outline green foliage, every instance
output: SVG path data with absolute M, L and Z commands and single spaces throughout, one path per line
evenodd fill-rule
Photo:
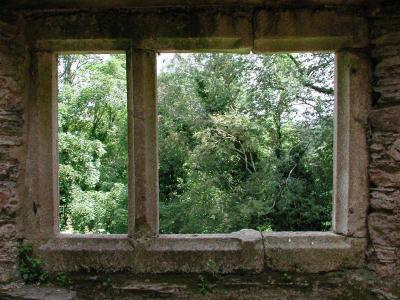
M 210 284 L 206 277 L 202 275 L 199 275 L 198 277 L 198 281 L 197 286 L 201 294 L 206 295 L 209 291 L 210 293 L 211 289 Z
M 62 272 L 58 272 L 55 277 L 55 279 L 58 285 L 65 287 L 68 287 L 72 285 L 72 282 L 66 273 Z
M 159 76 L 160 213 L 161 233 L 198 233 L 229 232 L 243 228 L 250 228 L 266 230 L 329 230 L 331 215 L 332 190 L 333 108 L 333 56 L 329 54 L 246 56 L 222 54 L 198 54 L 189 56 L 176 56 L 168 67 Z
M 158 78 L 158 117 L 160 228 L 161 233 L 203 233 L 230 232 L 246 228 L 262 230 L 329 230 L 331 223 L 332 197 L 333 115 L 333 54 L 287 54 L 265 55 L 200 54 L 176 55 L 160 72 Z M 127 233 L 127 128 L 125 60 L 122 55 L 67 55 L 60 58 L 59 127 L 60 181 L 60 229 L 72 232 L 113 233 Z
M 33 250 L 31 245 L 21 244 L 18 249 L 18 269 L 20 273 L 23 280 L 27 283 L 41 283 L 45 282 L 48 278 L 48 273 L 44 271 L 43 266 L 43 261 L 37 258 L 33 258 Z
M 105 228 L 110 232 L 127 232 L 127 208 L 127 193 L 126 186 L 119 184 L 115 184 L 113 188 L 109 192 L 95 191 L 82 191 L 78 189 L 73 190 L 71 194 L 74 201 L 72 201 L 69 207 L 70 211 L 70 220 L 73 225 L 74 230 L 82 232 L 104 233 Z
M 60 224 L 61 230 L 69 232 L 94 233 L 127 233 L 127 127 L 126 78 L 125 55 L 67 55 L 60 56 L 59 66 L 59 150 Z

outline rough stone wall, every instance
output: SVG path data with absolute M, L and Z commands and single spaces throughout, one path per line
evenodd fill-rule
M 17 255 L 18 235 L 17 212 L 19 204 L 18 191 L 19 181 L 22 177 L 22 173 L 20 169 L 21 163 L 20 159 L 21 155 L 23 135 L 23 95 L 21 71 L 23 53 L 23 49 L 17 45 L 21 45 L 18 41 L 21 34 L 22 27 L 18 26 L 19 18 L 15 15 L 5 12 L 0 12 L 0 282 L 8 281 L 14 277 L 16 273 L 16 263 Z
M 371 18 L 371 51 L 374 67 L 374 77 L 373 86 L 375 102 L 370 117 L 370 179 L 371 183 L 370 210 L 368 221 L 370 239 L 371 239 L 369 256 L 371 264 L 382 275 L 387 276 L 400 275 L 400 4 L 398 0 L 390 0 L 381 2 L 381 7 L 372 13 L 376 14 Z M 18 239 L 18 227 L 17 212 L 19 204 L 19 186 L 24 178 L 23 167 L 23 124 L 24 74 L 22 70 L 26 68 L 25 51 L 20 42 L 22 26 L 18 26 L 20 21 L 17 16 L 6 12 L 0 12 L 0 282 L 10 280 L 16 273 L 16 262 Z
M 371 249 L 370 260 L 380 275 L 387 276 L 400 275 L 400 4 L 398 0 L 391 1 L 382 1 L 380 8 L 374 12 L 375 16 L 371 20 L 371 52 L 374 65 L 374 77 L 373 86 L 375 103 L 370 116 L 370 170 L 369 170 L 371 185 L 370 205 L 371 209 L 368 220 L 371 243 Z

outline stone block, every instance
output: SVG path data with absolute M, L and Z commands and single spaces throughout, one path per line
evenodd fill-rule
M 250 12 L 238 10 L 234 12 L 229 10 L 194 10 L 191 15 L 186 14 L 182 14 L 178 11 L 171 16 L 162 15 L 154 16 L 148 16 L 143 19 L 144 23 L 148 24 L 147 29 L 138 39 L 138 48 L 143 49 L 156 49 L 160 51 L 177 51 L 200 50 L 215 51 L 232 49 L 231 51 L 238 52 L 249 53 L 253 45 L 252 18 Z M 158 19 L 158 21 L 154 23 L 153 18 Z
M 377 164 L 371 164 L 369 172 L 370 177 L 370 181 L 376 186 L 381 187 L 391 188 L 396 187 L 396 188 L 400 187 L 400 165 L 395 165 L 382 162 L 383 163 Z
M 375 246 L 400 247 L 400 219 L 398 215 L 394 214 L 389 214 L 381 212 L 374 212 L 369 215 L 368 219 L 368 223 L 370 236 L 372 242 Z
M 6 135 L 22 136 L 22 128 L 23 124 L 22 117 L 20 112 L 0 110 L 0 133 Z
M 392 159 L 396 161 L 400 161 L 400 139 L 397 139 L 391 146 L 389 149 L 388 154 Z
M 400 209 L 400 191 L 396 189 L 387 190 L 383 189 L 379 189 L 381 190 L 375 190 L 371 193 L 370 204 L 372 209 L 377 210 L 387 210 L 394 211 L 398 209 Z
M 132 258 L 133 248 L 125 235 L 73 235 L 61 234 L 56 238 L 51 239 L 39 248 L 38 254 L 42 257 L 49 271 L 55 272 L 60 271 L 66 271 L 70 272 L 77 271 L 88 271 L 93 270 L 110 272 L 115 271 L 128 270 L 132 269 Z
M 72 291 L 64 288 L 56 287 L 44 287 L 31 285 L 29 286 L 24 286 L 16 287 L 5 290 L 0 289 L 0 298 L 3 299 L 41 300 L 74 300 L 78 299 L 75 291 Z
M 182 8 L 178 8 L 167 13 L 157 10 L 139 11 L 110 12 L 98 11 L 94 13 L 77 13 L 72 16 L 66 15 L 48 15 L 32 16 L 31 23 L 27 34 L 34 40 L 81 40 L 114 39 L 117 44 L 122 40 L 130 38 L 133 48 L 161 51 L 187 51 L 194 50 L 225 51 L 230 50 L 238 52 L 250 52 L 253 42 L 251 10 L 218 9 L 214 8 L 206 9 L 197 8 L 189 11 Z M 52 31 L 42 31 L 43 27 L 51 27 Z
M 13 281 L 18 277 L 18 273 L 16 269 L 16 265 L 15 261 L 11 262 L 4 262 L 0 261 L 0 283 Z
M 261 234 L 254 230 L 242 230 L 236 233 L 228 234 L 198 235 L 162 235 L 157 238 L 143 238 L 134 240 L 124 235 L 111 235 L 107 236 L 91 235 L 68 235 L 62 234 L 39 247 L 38 253 L 45 260 L 47 268 L 52 271 L 77 271 L 81 270 L 112 271 L 128 270 L 134 273 L 169 273 L 173 272 L 192 273 L 200 273 L 205 272 L 216 273 L 247 272 L 262 272 L 264 264 L 264 252 Z
M 256 52 L 278 52 L 335 50 L 348 47 L 362 47 L 366 45 L 368 33 L 366 22 L 364 18 L 352 15 L 348 15 L 339 13 L 334 10 L 313 10 L 301 9 L 291 10 L 262 10 L 257 13 L 255 20 L 255 35 L 254 48 Z
M 400 132 L 400 117 L 399 119 L 400 111 L 400 106 L 395 105 L 397 106 L 393 106 L 387 107 L 374 109 L 370 112 L 369 117 L 369 121 L 371 126 L 376 130 L 387 131 Z
M 265 267 L 269 270 L 295 272 L 318 273 L 350 268 L 362 267 L 364 263 L 364 258 L 367 241 L 365 238 L 348 238 L 329 232 L 274 232 L 272 233 L 263 233 L 265 253 Z
M 9 221 L 10 222 L 1 222 L 0 225 L 0 241 L 5 242 L 3 241 L 11 240 L 15 238 L 17 234 L 17 230 L 15 224 Z
M 22 98 L 21 93 L 19 89 L 18 83 L 11 77 L 5 76 L 0 76 L 0 106 L 4 109 L 19 109 L 21 106 L 22 102 Z
M 260 272 L 263 270 L 264 260 L 263 246 L 261 234 L 257 231 L 253 230 L 242 230 L 236 233 L 228 234 L 196 235 L 162 235 L 156 239 L 143 240 L 135 242 L 135 268 L 136 272 L 143 273 L 149 272 L 154 273 L 172 273 L 170 272 L 197 273 L 207 272 L 214 273 L 251 272 Z

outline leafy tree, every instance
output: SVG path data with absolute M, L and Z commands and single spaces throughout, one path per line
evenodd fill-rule
M 97 232 L 118 233 L 127 232 L 127 120 L 126 97 L 126 72 L 124 55 L 66 55 L 59 58 L 59 131 L 60 221 L 61 229 L 80 232 Z
M 188 233 L 227 232 L 247 227 L 259 229 L 286 230 L 320 230 L 329 229 L 331 217 L 332 164 L 333 58 L 332 54 L 292 54 L 261 56 L 246 56 L 223 54 L 198 54 L 189 56 L 177 55 L 159 76 L 160 131 L 160 171 L 167 165 L 172 181 L 160 176 L 160 185 L 174 193 L 164 194 L 164 189 L 160 189 L 161 213 L 161 232 Z M 174 161 L 166 148 L 173 149 L 173 154 L 182 159 L 182 163 L 163 164 Z M 185 138 L 173 141 L 169 138 L 177 135 Z M 174 126 L 166 126 L 167 121 L 172 119 Z M 170 95 L 164 91 L 174 91 Z
M 160 225 L 162 233 L 198 233 L 229 232 L 245 228 L 264 230 L 326 230 L 330 227 L 332 198 L 333 102 L 333 54 L 309 54 L 242 55 L 224 54 L 175 54 L 169 64 L 163 67 L 158 77 L 159 168 Z M 61 229 L 78 232 L 122 233 L 127 231 L 127 129 L 125 57 L 121 55 L 66 55 L 59 58 L 59 106 L 60 206 Z

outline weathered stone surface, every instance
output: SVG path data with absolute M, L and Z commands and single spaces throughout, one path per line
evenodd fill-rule
M 381 163 L 380 165 L 372 164 L 370 166 L 370 179 L 372 183 L 377 186 L 382 187 L 399 187 L 400 185 L 400 171 L 399 167 Z
M 132 142 L 130 144 L 129 159 L 133 167 L 129 169 L 129 188 L 131 197 L 135 199 L 134 212 L 134 222 L 129 221 L 128 235 L 139 237 L 153 237 L 158 235 L 159 228 L 158 180 L 153 179 L 158 178 L 157 133 L 156 108 L 157 104 L 156 89 L 156 55 L 154 51 L 136 51 L 132 54 L 132 66 L 131 70 L 135 70 L 130 76 L 132 79 L 132 84 L 135 88 L 135 93 L 131 93 L 128 98 L 129 124 L 129 135 Z
M 275 233 L 263 233 L 265 253 L 265 264 L 267 269 L 288 271 L 293 272 L 301 272 L 316 273 L 337 270 L 344 268 L 348 268 L 361 267 L 364 262 L 364 254 L 366 247 L 367 239 L 359 238 L 348 238 L 328 232 L 306 232 L 302 233 L 284 232 L 277 232 Z
M 375 76 L 374 91 L 378 93 L 379 95 L 378 103 L 398 103 L 400 99 L 399 87 L 400 83 L 400 47 L 400 34 L 399 30 L 400 26 L 400 19 L 397 14 L 400 10 L 400 6 L 398 2 L 386 2 L 381 1 L 380 14 L 378 14 L 372 23 L 371 30 L 372 43 L 374 46 L 372 53 L 374 57 L 377 61 L 374 72 Z
M 106 0 L 97 0 L 89 2 L 58 0 L 52 0 L 32 2 L 24 0 L 15 0 L 6 2 L 6 7 L 27 8 L 33 9 L 34 8 L 40 9 L 47 8 L 74 8 L 78 7 L 83 8 L 96 8 L 137 7 L 191 7 L 214 6 L 250 6 L 287 7 L 302 7 L 306 6 L 313 7 L 319 7 L 341 5 L 357 5 L 361 6 L 366 4 L 368 0 L 298 0 L 294 2 L 290 0 L 242 0 L 239 2 L 236 0 L 199 0 L 195 1 L 175 0 L 149 0 L 145 1 L 139 0 L 114 0 L 112 4 Z
M 0 132 L 2 132 L 2 134 L 17 135 L 18 136 L 22 134 L 22 129 L 23 121 L 20 112 L 2 110 L 1 112 L 0 110 Z
M 368 221 L 370 234 L 372 242 L 376 245 L 387 246 L 400 247 L 400 231 L 399 216 L 395 214 L 394 215 L 383 213 L 374 212 L 369 215 L 369 219 Z
M 254 48 L 256 52 L 302 51 L 333 50 L 349 47 L 358 47 L 367 45 L 367 26 L 364 18 L 351 14 L 347 15 L 334 10 L 305 10 L 284 10 L 280 11 L 270 10 L 262 10 L 257 13 L 255 20 L 255 33 Z
M 126 235 L 99 236 L 87 235 L 61 235 L 59 238 L 51 239 L 39 249 L 39 255 L 43 258 L 46 263 L 46 267 L 52 272 L 63 271 L 71 272 L 83 270 L 93 270 L 102 271 L 106 270 L 110 272 L 133 269 L 133 251 L 134 249 Z
M 69 13 L 51 14 L 34 14 L 29 18 L 30 25 L 27 29 L 29 38 L 36 40 L 83 39 L 89 40 L 98 39 L 112 39 L 117 42 L 127 38 L 131 40 L 130 45 L 136 48 L 141 49 L 164 51 L 202 50 L 206 49 L 215 50 L 233 49 L 238 52 L 250 52 L 253 44 L 252 25 L 252 16 L 250 10 L 214 9 L 199 9 L 188 12 L 186 9 L 177 9 L 166 13 L 158 10 L 134 11 L 98 11 L 89 13 L 85 12 L 76 13 L 72 17 Z M 41 30 L 45 27 L 50 27 L 54 29 L 50 31 Z M 147 28 L 142 30 L 137 28 Z
M 11 109 L 20 108 L 22 101 L 21 95 L 20 91 L 18 87 L 18 83 L 12 78 L 5 76 L 0 76 L 0 106 L 4 109 L 8 109 L 7 108 Z
M 262 272 L 264 265 L 264 252 L 261 234 L 254 230 L 243 230 L 236 233 L 220 235 L 163 235 L 158 238 L 153 238 L 133 240 L 124 235 L 118 236 L 79 236 L 63 235 L 48 242 L 39 249 L 39 255 L 44 258 L 50 271 L 59 271 L 100 270 L 114 271 L 129 270 L 134 273 L 168 273 L 172 272 L 195 273 L 207 272 L 226 273 L 242 271 L 255 272 Z
M 12 217 L 8 217 L 4 212 L 0 214 L 0 283 L 9 281 L 16 278 L 17 273 L 16 266 L 17 254 L 16 249 L 18 245 L 17 238 L 17 230 Z
M 157 239 L 150 239 L 147 241 L 138 241 L 135 245 L 135 269 L 140 273 L 152 272 L 159 273 L 177 272 L 192 273 L 210 272 L 225 273 L 239 272 L 243 271 L 250 272 L 262 272 L 264 265 L 264 253 L 261 233 L 254 230 L 242 230 L 233 234 L 195 235 L 162 235 Z
M 32 300 L 74 300 L 78 299 L 76 296 L 76 292 L 59 287 L 51 287 L 29 286 L 25 286 L 21 284 L 15 284 L 9 285 L 0 286 L 0 298 L 5 300 L 9 299 Z
M 400 185 L 400 165 L 398 158 L 399 137 L 397 133 L 374 131 L 371 137 L 370 142 L 371 161 L 370 168 L 370 179 L 375 187 L 371 189 L 370 202 L 372 212 L 368 217 L 369 231 L 376 263 L 376 270 L 383 275 L 393 275 L 399 273 L 398 266 L 400 262 L 399 256 L 400 240 L 400 213 L 400 193 L 399 189 Z
M 16 194 L 15 183 L 9 182 L 0 182 L 0 215 L 5 214 L 3 215 L 14 217 L 15 214 L 18 207 L 18 198 Z
M 219 300 L 224 299 L 305 299 L 397 299 L 400 295 L 399 291 L 395 284 L 381 280 L 372 273 L 365 271 L 347 271 L 343 272 L 319 274 L 284 273 L 274 272 L 258 274 L 235 275 L 207 274 L 146 274 L 136 275 L 128 273 L 108 274 L 80 273 L 67 275 L 72 282 L 72 288 L 76 293 L 77 299 L 88 300 L 92 299 L 101 300 L 117 299 L 121 300 L 134 299 L 211 299 Z
M 371 33 L 372 55 L 375 61 L 373 88 L 376 93 L 376 103 L 381 106 L 372 110 L 369 117 L 371 130 L 370 145 L 370 158 L 371 162 L 369 168 L 370 180 L 372 184 L 370 198 L 371 212 L 368 219 L 369 232 L 371 240 L 370 260 L 374 262 L 375 269 L 383 276 L 400 276 L 400 163 L 400 117 L 400 59 L 400 3 L 396 1 L 380 1 L 380 6 L 371 23 Z
M 388 152 L 389 156 L 396 161 L 400 161 L 400 139 L 398 139 L 392 144 Z
M 22 82 L 20 73 L 23 59 L 19 39 L 22 29 L 17 15 L 11 12 L 2 12 L 0 14 L 0 283 L 15 278 L 17 274 L 16 270 L 17 250 L 18 242 L 17 215 L 19 200 L 16 189 L 16 185 L 19 180 L 20 168 L 20 160 L 17 154 L 17 150 L 22 144 L 22 130 L 23 126 L 22 113 L 21 109 L 23 100 L 22 95 Z
M 387 210 L 394 211 L 400 209 L 400 191 L 397 189 L 386 189 L 383 188 L 372 191 L 370 200 L 371 208 L 375 210 Z
M 371 239 L 376 257 L 377 263 L 377 271 L 383 275 L 395 275 L 399 273 L 398 266 L 400 263 L 400 251 L 399 253 L 400 245 L 400 222 L 399 214 L 373 213 L 369 217 L 369 227 Z
M 26 233 L 18 230 L 19 187 L 24 186 L 22 169 L 24 164 L 16 149 L 24 147 L 23 114 L 23 92 L 29 93 L 25 76 L 31 70 L 24 63 L 25 48 L 35 45 L 35 39 L 50 39 L 61 50 L 66 44 L 59 39 L 68 38 L 71 46 L 79 38 L 81 51 L 97 38 L 97 45 L 125 48 L 126 38 L 134 41 L 133 46 L 143 49 L 180 50 L 188 49 L 199 50 L 210 48 L 217 50 L 235 49 L 241 53 L 255 48 L 259 51 L 304 50 L 321 50 L 341 47 L 366 46 L 365 20 L 352 10 L 332 8 L 324 5 L 360 4 L 361 0 L 339 0 L 265 1 L 253 0 L 257 3 L 280 9 L 255 11 L 245 8 L 180 8 L 176 10 L 112 10 L 42 11 L 25 13 L 27 45 L 20 46 L 21 20 L 14 14 L 0 11 L 0 282 L 12 279 L 16 271 L 16 258 L 17 236 Z M 260 232 L 247 231 L 225 236 L 162 236 L 158 239 L 133 240 L 125 236 L 118 241 L 106 237 L 87 239 L 80 237 L 50 239 L 37 252 L 55 270 L 87 270 L 92 269 L 113 271 L 128 270 L 132 272 L 203 272 L 218 273 L 242 271 L 260 272 L 264 266 L 268 269 L 307 272 L 322 272 L 363 266 L 366 238 L 351 238 L 325 233 L 304 236 L 292 233 L 290 237 L 280 234 L 264 234 L 264 244 Z M 376 269 L 383 275 L 399 275 L 400 257 L 399 215 L 400 191 L 400 112 L 399 108 L 400 62 L 400 10 L 397 1 L 386 1 L 381 10 L 371 20 L 372 55 L 375 61 L 373 87 L 379 105 L 371 112 L 369 122 L 371 129 L 370 146 L 370 214 L 368 220 L 369 235 L 365 230 L 366 202 L 359 206 L 353 200 L 348 207 L 343 203 L 342 210 L 356 216 L 353 223 L 343 225 L 341 233 L 359 236 L 369 236 Z M 260 281 L 263 276 L 259 277 L 227 280 L 226 287 L 253 290 L 255 297 L 319 298 L 330 296 L 338 298 L 359 298 L 360 294 L 347 294 L 342 290 L 318 285 L 321 275 L 306 283 L 294 277 L 284 281 L 268 277 L 268 285 Z M 364 139 L 368 126 L 364 118 L 366 106 L 358 107 L 356 101 L 370 97 L 370 87 L 362 85 L 362 81 L 355 81 L 358 90 L 350 104 L 357 129 L 343 139 L 341 145 L 356 139 L 366 148 Z M 113 292 L 123 294 L 140 292 L 161 295 L 173 295 L 184 290 L 185 284 L 144 283 L 138 280 L 113 286 Z M 348 172 L 354 183 L 348 190 L 361 191 L 356 197 L 367 198 L 357 185 L 359 179 L 356 173 Z M 371 288 L 369 295 L 390 298 L 391 292 Z M 349 162 L 367 165 L 363 153 L 355 153 Z M 346 72 L 356 78 L 367 73 L 367 68 L 355 69 L 349 68 Z M 38 227 L 40 232 L 54 232 L 53 223 L 45 221 Z M 110 6 L 110 2 L 97 1 L 98 7 Z M 31 197 L 25 197 L 23 203 L 31 205 Z M 210 0 L 205 3 L 215 5 L 216 1 Z M 236 1 L 229 1 L 233 5 L 241 5 Z M 33 179 L 27 173 L 27 183 Z M 294 6 L 301 9 L 286 10 Z M 68 6 L 78 2 L 68 1 Z M 368 50 L 358 50 L 362 55 Z M 28 136 L 36 143 L 35 136 Z M 221 300 L 221 293 L 214 297 Z M 319 9 L 307 10 L 307 6 Z M 254 20 L 253 12 L 259 12 Z M 50 123 L 42 123 L 44 129 Z M 37 230 L 28 226 L 25 230 Z
M 400 111 L 400 106 L 391 106 L 393 107 L 388 107 L 377 109 L 373 109 L 370 113 L 369 118 L 371 126 L 376 130 L 400 132 L 400 117 L 399 119 Z
M 369 142 L 370 158 L 370 169 L 372 172 L 381 170 L 378 168 L 382 167 L 384 169 L 390 166 L 395 170 L 400 166 L 397 161 L 398 156 L 397 151 L 400 139 L 400 134 L 392 132 L 373 131 L 370 138 Z
M 337 78 L 336 82 L 337 90 L 335 98 L 335 128 L 334 158 L 333 175 L 334 179 L 333 190 L 333 218 L 332 231 L 336 233 L 351 237 L 367 237 L 366 217 L 368 210 L 368 166 L 367 125 L 368 114 L 372 101 L 369 84 L 371 76 L 370 64 L 364 53 L 357 51 L 337 51 L 336 58 Z

